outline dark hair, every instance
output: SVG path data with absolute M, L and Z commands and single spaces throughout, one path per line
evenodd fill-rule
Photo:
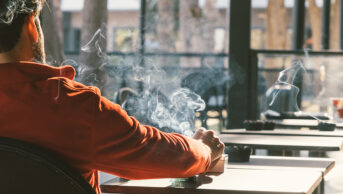
M 43 0 L 5 0 L 0 3 L 0 53 L 9 51 L 13 49 L 17 43 L 20 37 L 22 30 L 23 25 L 27 16 L 31 14 L 38 15 L 42 5 Z

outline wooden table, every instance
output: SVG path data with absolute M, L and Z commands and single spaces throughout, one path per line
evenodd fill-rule
M 188 183 L 180 181 L 176 179 L 161 179 L 139 180 L 124 181 L 118 178 L 109 181 L 101 185 L 102 192 L 107 193 L 155 193 L 172 194 L 176 193 L 199 194 L 258 194 L 310 194 L 319 186 L 322 179 L 322 174 L 318 171 L 309 171 L 303 174 L 303 171 L 293 170 L 265 170 L 239 169 L 227 168 L 224 173 L 217 175 L 213 175 L 199 176 L 195 183 Z
M 298 170 L 307 173 L 307 171 L 318 171 L 322 173 L 322 180 L 319 187 L 316 189 L 316 193 L 324 194 L 325 188 L 325 183 L 324 179 L 326 174 L 334 167 L 335 163 L 335 159 L 325 158 L 291 157 L 262 156 L 258 156 L 252 155 L 250 158 L 249 162 L 232 162 L 226 163 L 226 168 L 241 169 L 269 170 Z
M 320 171 L 324 176 L 333 168 L 335 164 L 335 160 L 330 158 L 319 158 L 297 157 L 290 157 L 268 156 L 261 156 L 251 155 L 249 162 L 228 162 L 225 167 L 226 168 L 242 169 L 269 170 L 301 170 L 316 171 Z
M 309 178 L 301 175 L 320 171 L 322 180 L 327 173 L 334 167 L 335 162 L 333 159 L 323 158 L 282 157 L 260 156 L 251 156 L 250 161 L 241 163 L 225 162 L 225 172 L 217 176 L 213 175 L 206 177 L 201 177 L 197 179 L 198 183 L 188 183 L 177 181 L 174 179 L 157 179 L 153 180 L 125 181 L 117 178 L 105 183 L 101 187 L 103 192 L 111 193 L 115 192 L 132 193 L 256 193 L 260 192 L 265 193 L 311 193 L 317 187 L 316 192 L 324 192 L 324 180 L 318 186 L 318 179 L 313 179 L 313 177 L 306 181 L 296 179 L 300 183 L 294 183 L 293 180 L 283 180 L 287 176 L 293 176 L 298 173 L 303 178 Z M 293 189 L 285 185 L 292 184 Z M 246 181 L 252 181 L 252 183 L 247 184 Z M 274 187 L 277 185 L 282 185 L 278 188 Z M 308 182 L 314 181 L 312 185 Z M 307 183 L 302 188 L 300 186 Z M 279 171 L 287 172 L 286 174 Z M 276 171 L 277 175 L 273 175 Z M 314 177 L 318 176 L 314 173 Z M 263 176 L 262 180 L 259 176 Z M 212 181 L 211 184 L 207 182 Z M 271 181 L 269 185 L 267 183 Z M 269 180 L 271 178 L 274 180 Z
M 248 131 L 245 129 L 231 129 L 229 130 L 222 130 L 221 134 L 238 134 L 257 135 L 270 135 L 289 136 L 312 136 L 331 137 L 343 137 L 343 130 L 328 131 L 310 130 L 290 129 L 280 129 L 270 130 L 252 131 Z
M 304 136 L 296 136 L 292 135 L 288 136 L 280 135 L 256 135 L 234 134 L 220 134 L 219 137 L 226 145 L 247 145 L 252 147 L 255 149 L 281 150 L 304 150 L 327 151 L 338 151 L 342 148 L 343 144 L 343 138 L 339 137 L 326 137 Z
M 282 120 L 273 120 L 278 128 L 306 128 L 317 129 L 318 125 L 318 121 L 317 120 L 299 119 L 284 119 Z M 336 126 L 336 128 L 343 128 L 343 123 L 337 123 Z

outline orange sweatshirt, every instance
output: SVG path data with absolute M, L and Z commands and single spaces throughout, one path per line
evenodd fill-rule
M 119 105 L 115 104 L 101 96 L 98 88 L 85 86 L 73 80 L 76 71 L 70 66 L 57 68 L 41 64 L 26 62 L 18 62 L 16 63 L 0 64 L 0 136 L 14 138 L 29 142 L 49 149 L 56 153 L 79 171 L 96 191 L 100 193 L 98 182 L 98 170 L 130 179 L 139 179 L 173 177 L 186 177 L 205 172 L 210 164 L 210 149 L 199 141 L 181 135 L 164 133 L 155 128 L 142 125 L 136 120 L 128 115 Z

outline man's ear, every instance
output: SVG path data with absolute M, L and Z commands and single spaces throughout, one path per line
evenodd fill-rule
M 39 36 L 35 22 L 35 16 L 32 14 L 30 14 L 30 15 L 26 17 L 26 22 L 28 34 L 31 39 L 34 43 L 37 43 L 38 41 Z

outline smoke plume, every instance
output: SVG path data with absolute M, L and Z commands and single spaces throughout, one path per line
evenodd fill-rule
M 96 53 L 101 60 L 101 65 L 97 68 L 107 72 L 108 76 L 106 85 L 111 86 L 110 99 L 119 104 L 127 111 L 129 115 L 133 116 L 143 124 L 154 126 L 163 131 L 180 133 L 186 135 L 191 136 L 195 129 L 195 112 L 204 110 L 206 105 L 204 101 L 199 95 L 194 92 L 198 88 L 209 89 L 211 85 L 215 85 L 222 79 L 215 75 L 209 79 L 205 80 L 203 75 L 199 80 L 194 80 L 195 88 L 190 87 L 186 88 L 180 87 L 180 76 L 176 73 L 170 71 L 166 72 L 163 67 L 159 62 L 158 58 L 144 58 L 144 66 L 141 65 L 142 57 L 137 55 L 124 57 L 109 56 L 100 48 L 101 41 L 105 41 L 105 37 L 99 28 L 95 33 L 91 40 L 82 48 L 82 52 L 91 53 Z M 86 67 L 81 64 L 76 67 L 78 75 L 76 79 L 85 80 L 79 78 L 86 77 L 87 84 L 95 85 L 101 81 L 94 72 L 97 69 Z M 198 83 L 202 78 L 204 84 Z

